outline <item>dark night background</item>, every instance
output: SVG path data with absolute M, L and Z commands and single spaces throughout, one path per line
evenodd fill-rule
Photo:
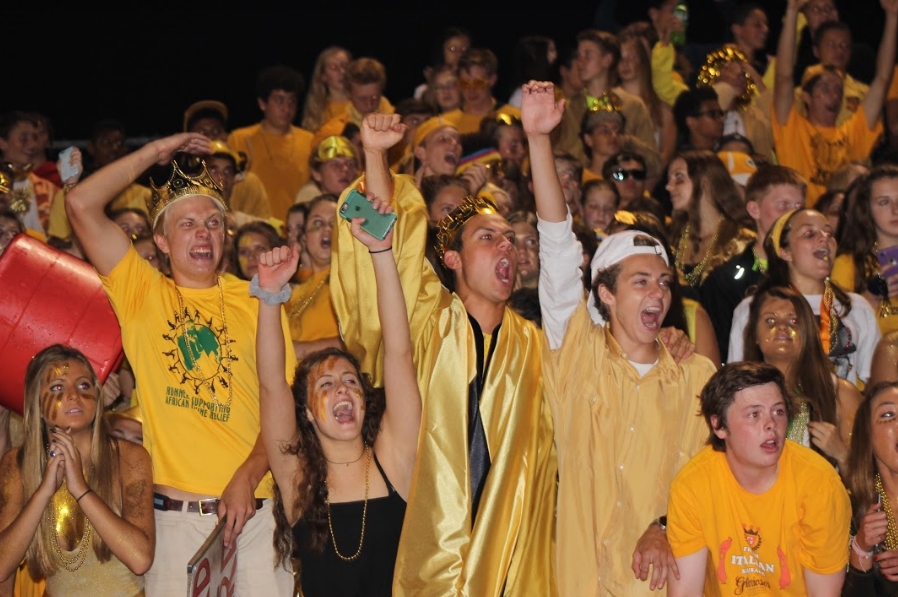
M 410 94 L 423 79 L 422 70 L 432 62 L 435 44 L 444 26 L 462 26 L 472 32 L 475 46 L 491 47 L 499 59 L 499 81 L 494 95 L 502 102 L 509 96 L 511 51 L 516 38 L 530 34 L 550 35 L 560 47 L 572 43 L 578 30 L 593 26 L 599 2 L 585 2 L 572 6 L 556 2 L 554 10 L 528 10 L 525 3 L 514 3 L 513 9 L 477 8 L 496 4 L 460 3 L 429 8 L 422 2 L 412 8 L 398 4 L 374 10 L 318 0 L 314 5 L 334 8 L 283 8 L 235 9 L 216 4 L 185 3 L 182 8 L 141 6 L 130 10 L 54 10 L 43 2 L 40 9 L 6 8 L 2 49 L 5 81 L 0 87 L 0 111 L 15 109 L 44 112 L 54 125 L 56 141 L 85 139 L 93 121 L 111 116 L 123 120 L 131 137 L 154 137 L 180 130 L 184 108 L 198 99 L 221 99 L 229 108 L 231 129 L 258 121 L 260 117 L 253 94 L 256 72 L 270 64 L 285 63 L 299 70 L 308 80 L 317 53 L 333 43 L 347 47 L 356 56 L 373 56 L 386 64 L 388 79 L 385 95 L 394 103 Z M 876 46 L 882 33 L 882 12 L 877 0 L 836 0 L 843 20 L 850 24 L 857 38 Z M 714 0 L 689 0 L 691 18 L 688 33 L 690 41 L 711 42 L 729 29 L 717 15 Z M 647 18 L 646 0 L 621 0 L 615 15 L 621 23 Z M 759 0 L 767 10 L 770 22 L 769 51 L 774 51 L 785 1 Z

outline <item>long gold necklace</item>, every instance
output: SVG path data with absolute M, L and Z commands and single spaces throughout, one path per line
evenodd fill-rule
M 298 302 L 291 308 L 288 319 L 292 320 L 302 314 L 315 298 L 325 283 L 329 282 L 329 273 L 323 277 L 307 297 L 304 298 L 302 302 Z
M 689 285 L 695 287 L 697 283 L 701 280 L 701 275 L 705 268 L 716 246 L 718 239 L 721 225 L 725 217 L 721 216 L 715 228 L 715 232 L 701 261 L 688 274 L 684 270 L 684 263 L 689 236 L 689 225 L 687 224 L 679 239 L 675 261 L 675 266 L 682 274 Z
M 62 551 L 59 542 L 58 526 L 59 520 L 56 513 L 58 508 L 62 515 L 73 516 L 76 508 L 80 509 L 74 499 L 65 487 L 61 487 L 54 498 L 48 509 L 47 519 L 50 526 L 52 538 L 52 545 L 63 567 L 70 572 L 74 572 L 82 566 L 86 559 L 92 536 L 92 526 L 89 519 L 85 518 L 85 526 L 74 556 L 70 558 Z
M 341 559 L 345 561 L 353 561 L 358 558 L 362 550 L 365 532 L 367 509 L 369 493 L 370 450 L 370 447 L 365 443 L 366 462 L 365 483 L 365 494 L 362 520 L 361 533 L 358 548 L 354 555 L 348 557 L 341 554 L 337 546 L 336 539 L 332 525 L 331 512 L 329 497 L 326 498 L 328 520 L 328 524 L 336 555 Z
M 885 512 L 887 517 L 887 528 L 885 538 L 885 550 L 891 550 L 898 549 L 898 525 L 891 507 L 890 501 L 885 492 L 880 474 L 876 472 L 875 481 L 875 488 L 881 497 L 882 501 L 882 508 Z
M 222 281 L 221 276 L 216 276 L 216 283 L 218 288 L 220 312 L 225 339 L 227 354 L 221 361 L 228 361 L 224 366 L 227 374 L 228 399 L 223 407 L 229 407 L 232 401 L 233 391 L 231 363 L 232 359 L 229 332 L 226 320 Z M 185 334 L 186 324 L 181 333 L 189 356 L 193 363 L 202 384 L 208 387 L 214 402 L 221 404 L 214 389 L 214 381 L 208 381 L 202 371 L 199 361 L 192 348 L 190 338 Z M 178 300 L 180 317 L 187 317 L 184 306 L 183 298 L 176 284 L 175 289 Z M 193 319 L 190 319 L 191 324 L 195 326 Z

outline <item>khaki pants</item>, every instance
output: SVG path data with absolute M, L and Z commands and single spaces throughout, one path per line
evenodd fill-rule
M 156 546 L 154 563 L 145 576 L 147 597 L 175 597 L 187 595 L 187 564 L 218 523 L 218 516 L 202 516 L 197 513 L 155 510 L 156 534 Z M 239 597 L 292 597 L 294 589 L 293 572 L 282 565 L 275 569 L 273 539 L 276 524 L 272 512 L 273 500 L 267 499 L 264 504 L 246 524 L 237 539 L 238 543 L 236 581 L 234 596 Z

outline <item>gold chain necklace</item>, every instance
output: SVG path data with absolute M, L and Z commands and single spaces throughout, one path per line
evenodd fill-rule
M 228 400 L 223 406 L 228 408 L 232 401 L 233 395 L 232 374 L 231 367 L 232 355 L 230 345 L 230 338 L 226 320 L 222 281 L 221 276 L 216 276 L 216 283 L 218 288 L 220 312 L 225 339 L 225 345 L 227 352 L 227 356 L 220 359 L 221 361 L 228 360 L 225 369 L 227 374 Z M 211 382 L 207 381 L 200 366 L 199 361 L 192 348 L 190 338 L 186 336 L 185 332 L 182 328 L 181 334 L 187 348 L 187 352 L 195 367 L 202 384 L 206 385 L 209 389 L 214 402 L 221 404 L 214 389 L 214 380 Z M 178 300 L 180 317 L 187 317 L 182 296 L 176 284 L 175 289 Z M 193 319 L 190 319 L 191 324 L 195 326 Z
M 329 282 L 329 273 L 323 277 L 307 297 L 305 297 L 302 303 L 297 303 L 291 310 L 288 317 L 291 320 L 301 315 L 304 311 L 311 303 L 317 295 L 325 283 Z
M 70 572 L 74 572 L 80 568 L 86 560 L 87 554 L 87 550 L 90 544 L 92 535 L 92 526 L 89 519 L 85 516 L 85 527 L 76 552 L 72 558 L 67 557 L 60 547 L 57 526 L 56 508 L 51 503 L 48 513 L 48 522 L 50 526 L 52 537 L 52 544 L 57 555 L 65 570 Z M 67 498 L 64 496 L 61 497 L 66 503 L 65 507 L 71 512 L 73 508 L 74 498 L 69 494 Z M 62 487 L 61 490 L 68 494 L 68 490 Z
M 885 512 L 887 517 L 887 527 L 885 539 L 885 550 L 891 550 L 898 549 L 898 526 L 895 519 L 888 496 L 886 495 L 880 474 L 876 472 L 875 481 L 875 488 L 882 499 L 882 508 Z
M 328 524 L 334 547 L 337 556 L 344 561 L 353 561 L 357 559 L 361 552 L 363 545 L 365 531 L 369 489 L 370 453 L 370 447 L 365 443 L 366 462 L 365 483 L 365 494 L 362 519 L 361 534 L 358 548 L 355 554 L 349 557 L 342 555 L 338 549 L 332 524 L 330 503 L 328 496 L 326 499 L 328 519 Z
M 697 283 L 701 280 L 701 275 L 705 268 L 716 246 L 718 239 L 721 225 L 725 217 L 721 216 L 715 228 L 715 232 L 705 253 L 701 261 L 688 274 L 684 271 L 686 248 L 689 238 L 689 225 L 686 226 L 679 239 L 675 261 L 675 266 L 682 274 L 689 285 L 695 287 Z

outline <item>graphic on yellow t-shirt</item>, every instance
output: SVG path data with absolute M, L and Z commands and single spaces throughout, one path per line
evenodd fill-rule
M 238 359 L 231 351 L 229 335 L 224 324 L 216 326 L 213 315 L 204 321 L 198 310 L 186 307 L 174 314 L 173 321 L 167 321 L 171 332 L 162 334 L 162 338 L 172 344 L 172 349 L 162 353 L 172 361 L 169 370 L 181 375 L 180 385 L 184 386 L 189 383 L 193 388 L 193 396 L 189 397 L 182 388 L 167 387 L 166 404 L 193 408 L 206 418 L 227 422 L 230 414 L 230 365 Z M 203 398 L 212 397 L 211 402 Z M 208 394 L 202 389 L 207 388 Z
M 742 523 L 743 537 L 746 546 L 742 547 L 742 553 L 728 554 L 734 540 L 730 536 L 721 543 L 719 550 L 717 577 L 721 584 L 728 584 L 727 563 L 738 568 L 739 573 L 734 578 L 735 587 L 734 594 L 738 595 L 744 594 L 746 590 L 760 587 L 770 589 L 772 579 L 767 577 L 777 575 L 777 563 L 779 567 L 779 573 L 776 579 L 779 589 L 783 589 L 791 585 L 791 575 L 786 557 L 780 546 L 775 547 L 779 562 L 769 562 L 762 560 L 758 552 L 762 545 L 761 527 L 756 527 Z
M 845 156 L 848 151 L 848 139 L 844 137 L 838 137 L 828 141 L 823 135 L 817 133 L 811 137 L 811 147 L 815 169 L 811 176 L 811 183 L 825 186 L 829 181 L 830 176 L 845 163 Z

